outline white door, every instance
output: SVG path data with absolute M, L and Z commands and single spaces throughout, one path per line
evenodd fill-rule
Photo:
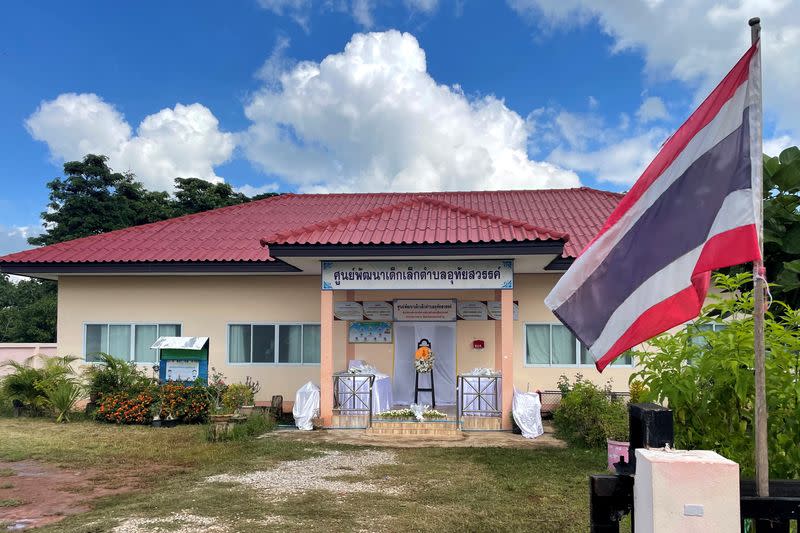
M 455 349 L 456 345 L 456 324 L 452 322 L 394 322 L 394 342 L 393 397 L 396 404 L 407 405 L 414 402 L 414 391 L 416 374 L 414 366 L 414 355 L 419 341 L 424 338 L 430 341 L 432 350 L 435 356 L 433 377 L 435 382 L 436 405 L 453 405 L 456 401 L 455 385 L 456 375 Z M 424 392 L 419 395 L 420 403 L 431 405 L 430 393 Z M 430 388 L 429 377 L 423 374 L 420 378 L 420 388 Z

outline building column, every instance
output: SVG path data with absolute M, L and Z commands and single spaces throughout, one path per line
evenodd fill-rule
M 346 368 L 349 368 L 349 362 L 355 359 L 355 344 L 350 343 L 348 340 L 349 333 L 347 330 L 345 333 L 346 355 Z M 355 301 L 355 290 L 346 290 L 346 301 L 350 302 Z M 348 327 L 347 322 L 344 326 Z
M 514 341 L 513 289 L 504 289 L 499 292 L 501 292 L 501 314 L 500 327 L 501 333 L 500 338 L 502 361 L 501 359 L 502 385 L 501 403 L 502 409 L 502 429 L 511 429 L 511 415 L 514 380 L 513 372 L 514 364 L 514 351 L 513 347 Z
M 330 290 L 321 290 L 320 338 L 321 345 L 320 358 L 320 416 L 324 428 L 332 426 L 333 406 L 333 357 L 334 351 L 333 328 L 333 300 L 334 292 Z
M 494 370 L 498 371 L 502 371 L 502 321 L 494 321 L 494 347 L 495 351 Z M 495 290 L 495 301 L 501 301 L 501 290 Z

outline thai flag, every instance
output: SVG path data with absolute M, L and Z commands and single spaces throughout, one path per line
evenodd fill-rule
M 545 300 L 546 304 L 590 351 L 600 372 L 624 351 L 698 315 L 705 299 L 712 270 L 759 259 L 762 191 L 761 114 L 761 87 L 759 41 L 755 43 L 693 114 L 670 138 L 608 219 L 599 233 L 576 260 Z

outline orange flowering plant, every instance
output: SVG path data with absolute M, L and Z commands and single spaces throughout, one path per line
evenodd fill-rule
M 181 383 L 170 382 L 163 385 L 156 390 L 137 393 L 122 392 L 111 394 L 103 395 L 95 415 L 98 420 L 120 424 L 149 424 L 156 413 L 162 419 L 175 419 L 187 423 L 195 423 L 204 422 L 207 418 L 209 410 L 209 405 L 204 386 L 200 385 L 187 386 Z

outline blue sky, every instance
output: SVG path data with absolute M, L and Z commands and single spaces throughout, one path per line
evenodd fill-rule
M 800 115 L 791 99 L 800 89 L 800 68 L 790 59 L 800 43 L 800 9 L 790 1 L 694 2 L 692 20 L 684 16 L 687 0 L 634 2 L 571 0 L 448 1 L 308 0 L 242 0 L 235 2 L 5 2 L 0 9 L 0 149 L 0 254 L 25 248 L 24 236 L 40 227 L 39 214 L 47 203 L 46 182 L 60 175 L 61 164 L 91 151 L 109 154 L 113 169 L 134 171 L 150 188 L 169 190 L 173 177 L 190 176 L 227 181 L 246 192 L 530 188 L 585 185 L 613 190 L 626 190 L 666 137 L 745 50 L 748 40 L 746 17 L 759 13 L 765 21 L 765 137 L 769 151 L 797 142 Z

